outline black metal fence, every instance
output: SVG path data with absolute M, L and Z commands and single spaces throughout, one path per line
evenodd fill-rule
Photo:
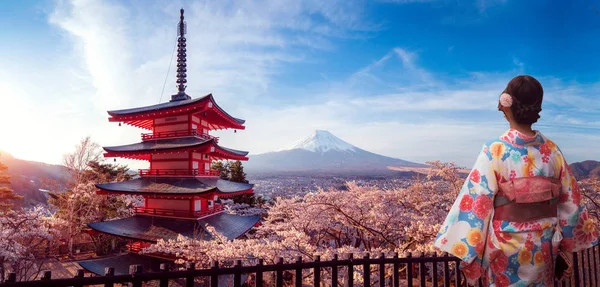
M 243 265 L 239 259 L 233 266 L 221 267 L 215 262 L 212 268 L 204 269 L 195 269 L 193 264 L 188 264 L 184 270 L 170 271 L 167 265 L 163 264 L 160 272 L 143 272 L 141 265 L 131 265 L 129 275 L 114 275 L 114 268 L 106 268 L 105 276 L 85 277 L 83 270 L 78 270 L 76 278 L 60 279 L 52 279 L 50 271 L 44 271 L 40 281 L 15 282 L 15 274 L 9 274 L 8 280 L 0 285 L 0 287 L 51 286 L 88 286 L 92 285 L 113 286 L 117 284 L 127 284 L 134 287 L 140 287 L 149 284 L 153 286 L 170 286 L 169 282 L 184 286 L 232 286 L 236 287 L 273 286 L 301 286 L 414 286 L 466 286 L 464 277 L 460 271 L 458 258 L 446 255 L 414 256 L 399 257 L 397 253 L 394 257 L 379 256 L 375 258 L 366 255 L 361 258 L 356 258 L 351 254 L 342 259 L 335 256 L 333 260 L 321 261 L 317 255 L 314 261 L 304 263 L 300 257 L 294 262 L 285 263 L 281 257 L 276 264 L 265 265 L 261 259 L 255 265 Z M 555 282 L 554 286 L 598 286 L 600 255 L 600 248 L 596 246 L 589 249 L 574 253 L 574 275 L 567 281 Z M 487 285 L 480 282 L 480 286 Z

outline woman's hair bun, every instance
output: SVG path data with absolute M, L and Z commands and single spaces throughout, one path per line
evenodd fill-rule
M 543 89 L 541 84 L 533 77 L 526 75 L 522 75 L 514 78 L 509 82 L 504 92 L 511 95 L 513 100 L 513 103 L 510 108 L 514 116 L 515 121 L 522 124 L 533 124 L 540 118 L 541 106 L 543 98 Z

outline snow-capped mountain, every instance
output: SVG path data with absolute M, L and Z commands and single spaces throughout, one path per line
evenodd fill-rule
M 425 165 L 380 155 L 361 149 L 345 141 L 324 130 L 317 130 L 308 137 L 297 142 L 285 148 L 272 152 L 250 156 L 248 162 L 244 163 L 245 170 L 252 173 L 300 172 L 304 173 L 317 172 L 321 174 L 379 174 L 383 172 L 392 172 L 388 167 L 426 167 Z
M 356 148 L 352 145 L 346 142 L 335 136 L 329 132 L 324 130 L 316 130 L 312 135 L 293 144 L 290 147 L 278 150 L 279 151 L 291 150 L 296 149 L 303 149 L 308 151 L 320 153 L 324 153 L 330 151 L 350 152 L 351 153 L 356 151 Z

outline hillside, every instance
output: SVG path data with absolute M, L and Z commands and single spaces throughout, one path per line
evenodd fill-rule
M 586 179 L 592 177 L 600 177 L 600 161 L 586 160 L 587 161 L 578 162 L 570 164 L 569 166 L 571 170 L 575 177 L 579 180 Z
M 11 176 L 11 181 L 10 188 L 14 190 L 17 194 L 24 196 L 23 203 L 25 206 L 29 206 L 41 203 L 46 203 L 47 200 L 46 193 L 40 190 L 46 188 L 44 181 L 51 180 L 56 181 L 57 184 L 64 185 L 68 179 L 68 174 L 64 166 L 47 164 L 45 163 L 23 160 L 15 158 L 7 152 L 1 152 L 0 161 L 7 165 L 8 169 L 7 173 Z

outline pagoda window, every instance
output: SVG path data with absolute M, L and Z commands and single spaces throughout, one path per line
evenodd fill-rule
M 205 162 L 205 171 L 209 171 L 210 169 L 210 164 Z
M 208 122 L 207 122 L 204 120 L 202 120 L 201 123 L 201 125 L 207 127 L 208 126 Z
M 214 207 L 213 204 L 213 200 L 208 200 L 208 207 L 209 209 Z
M 179 159 L 188 159 L 189 157 L 188 153 L 184 153 L 182 152 L 183 153 L 164 154 L 156 154 L 152 155 L 152 160 L 160 160 Z
M 200 120 L 198 116 L 192 116 L 192 121 L 196 123 L 200 123 Z
M 194 211 L 200 211 L 201 209 L 201 200 L 197 199 L 199 200 L 194 200 Z
M 171 116 L 162 118 L 158 118 L 154 120 L 154 124 L 157 125 L 170 124 L 180 122 L 187 122 L 188 120 L 188 116 L 183 115 L 181 116 Z
M 153 166 L 152 164 L 153 169 L 185 169 L 185 170 L 189 169 L 189 162 L 187 161 L 161 161 L 157 162 L 153 162 Z
M 154 128 L 154 133 L 166 132 L 175 131 L 179 131 L 188 130 L 189 126 L 188 123 L 178 123 L 176 124 L 168 124 L 156 126 Z
M 147 208 L 165 209 L 172 210 L 178 210 L 189 211 L 190 207 L 190 203 L 189 200 L 162 199 L 147 198 L 146 204 Z

